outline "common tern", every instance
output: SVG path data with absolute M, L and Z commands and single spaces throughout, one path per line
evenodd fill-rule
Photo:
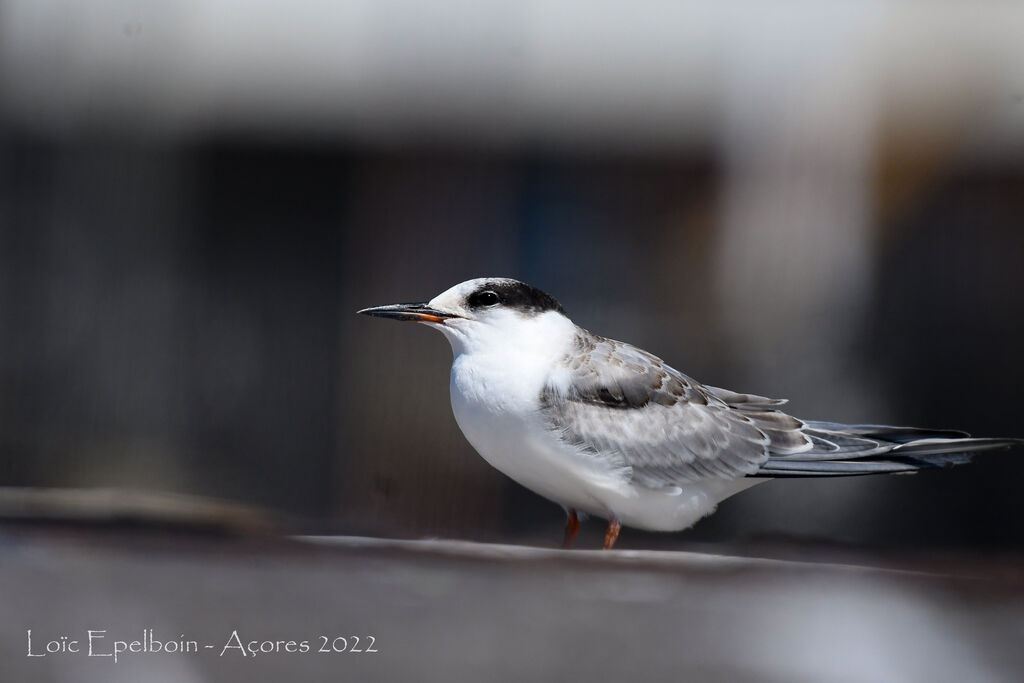
M 653 531 L 678 531 L 690 527 L 728 497 L 773 478 L 907 473 L 968 462 L 973 453 L 1022 445 L 1021 439 L 970 438 L 967 432 L 801 420 L 779 409 L 787 401 L 703 385 L 640 348 L 595 334 L 574 324 L 554 297 L 528 284 L 507 278 L 479 278 L 460 283 L 425 303 L 385 305 L 361 310 L 366 315 L 423 323 L 442 331 L 455 353 L 449 382 L 453 415 L 466 438 L 487 462 L 525 487 L 565 507 L 568 517 L 563 545 L 570 546 L 578 533 L 580 512 L 607 519 L 603 548 L 613 548 L 622 525 Z

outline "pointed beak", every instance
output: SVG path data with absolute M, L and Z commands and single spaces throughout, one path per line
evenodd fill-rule
M 407 303 L 403 304 L 395 304 L 362 309 L 357 313 L 376 317 L 391 318 L 397 320 L 436 323 L 443 323 L 446 319 L 462 317 L 461 316 L 431 308 L 427 303 Z

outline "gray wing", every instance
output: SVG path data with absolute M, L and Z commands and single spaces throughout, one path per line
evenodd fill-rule
M 541 412 L 564 441 L 645 487 L 662 488 L 708 478 L 837 476 L 902 473 L 969 462 L 973 453 L 1024 446 L 1024 439 L 970 438 L 965 432 L 876 425 L 856 425 L 800 420 L 778 410 L 785 401 L 705 386 L 666 365 L 661 359 L 637 348 L 579 330 L 574 352 L 565 357 L 541 394 Z
M 580 330 L 573 353 L 565 357 L 541 395 L 541 410 L 551 427 L 566 442 L 613 468 L 627 472 L 632 481 L 648 487 L 661 488 L 708 478 L 736 478 L 757 473 L 772 454 L 795 453 L 811 449 L 810 440 L 800 432 L 804 423 L 773 408 L 782 401 L 708 388 L 665 364 L 662 360 L 638 348 Z M 745 407 L 741 410 L 728 404 L 730 400 Z

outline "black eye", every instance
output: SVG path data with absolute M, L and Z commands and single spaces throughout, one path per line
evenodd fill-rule
M 483 307 L 492 306 L 498 304 L 500 301 L 498 294 L 490 290 L 486 290 L 484 291 L 476 292 L 469 296 L 468 302 L 471 307 Z

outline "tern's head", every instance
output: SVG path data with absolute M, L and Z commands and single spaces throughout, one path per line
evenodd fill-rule
M 526 344 L 532 345 L 572 327 L 561 306 L 552 296 L 523 282 L 505 278 L 478 278 L 458 284 L 425 303 L 395 304 L 364 309 L 358 312 L 368 315 L 425 323 L 443 332 L 457 353 L 485 346 Z

